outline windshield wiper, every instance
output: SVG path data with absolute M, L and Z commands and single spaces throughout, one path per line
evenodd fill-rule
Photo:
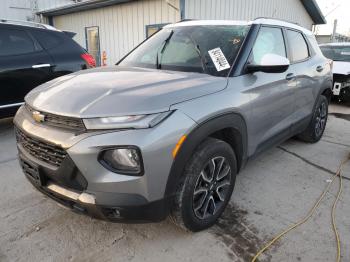
M 202 53 L 198 44 L 195 47 L 196 50 L 200 58 L 202 67 L 204 73 L 207 73 L 207 65 L 208 63 L 206 59 L 202 54 Z
M 172 29 L 169 35 L 164 41 L 160 48 L 158 50 L 156 56 L 156 69 L 161 69 L 161 56 L 163 53 L 166 47 L 174 33 L 174 32 Z
M 208 62 L 205 57 L 204 55 L 203 57 L 201 50 L 199 46 L 196 42 L 192 37 L 190 34 L 189 37 L 194 46 L 197 53 L 201 61 L 202 68 L 204 73 L 207 73 L 207 66 Z

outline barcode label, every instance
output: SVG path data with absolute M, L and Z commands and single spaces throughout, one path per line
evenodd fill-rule
M 215 66 L 217 71 L 221 71 L 230 68 L 230 65 L 227 60 L 221 49 L 219 47 L 208 51 L 209 54 Z

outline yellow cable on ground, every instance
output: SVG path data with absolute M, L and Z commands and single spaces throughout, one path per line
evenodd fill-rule
M 337 246 L 337 257 L 336 261 L 339 262 L 340 262 L 341 252 L 340 239 L 338 231 L 336 226 L 335 215 L 336 208 L 337 204 L 342 192 L 342 186 L 343 188 L 342 180 L 341 171 L 340 169 L 339 176 L 339 187 L 337 195 L 332 207 L 332 214 L 331 212 L 332 220 L 332 227 L 336 238 Z M 349 156 L 350 158 L 350 155 Z
M 269 242 L 253 257 L 252 262 L 255 262 L 257 258 L 276 242 L 278 240 L 292 230 L 299 226 L 303 224 L 313 215 L 323 199 L 326 194 L 329 190 L 335 179 L 338 175 L 341 178 L 341 173 L 343 165 L 350 159 L 350 153 L 340 164 L 340 165 L 337 171 L 333 176 L 331 181 L 327 186 L 320 196 L 315 204 L 308 213 L 305 217 L 282 232 L 275 237 Z M 342 180 L 341 180 L 341 184 L 335 201 L 333 204 L 332 213 L 332 221 L 333 229 L 335 233 L 337 242 L 337 262 L 341 261 L 340 260 L 340 240 L 338 232 L 336 227 L 335 220 L 335 213 L 336 205 L 339 199 L 341 193 L 342 185 Z

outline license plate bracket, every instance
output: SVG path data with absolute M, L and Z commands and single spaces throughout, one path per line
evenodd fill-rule
M 45 181 L 43 177 L 40 173 L 40 169 L 39 169 L 38 165 L 35 164 L 20 157 L 20 163 L 25 175 L 36 185 L 39 186 L 43 186 Z

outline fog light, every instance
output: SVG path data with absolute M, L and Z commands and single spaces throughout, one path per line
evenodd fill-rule
M 136 175 L 142 175 L 142 163 L 140 151 L 137 148 L 131 147 L 127 148 L 121 148 L 109 149 L 102 152 L 100 157 L 100 161 L 105 167 L 114 172 L 123 174 Z

